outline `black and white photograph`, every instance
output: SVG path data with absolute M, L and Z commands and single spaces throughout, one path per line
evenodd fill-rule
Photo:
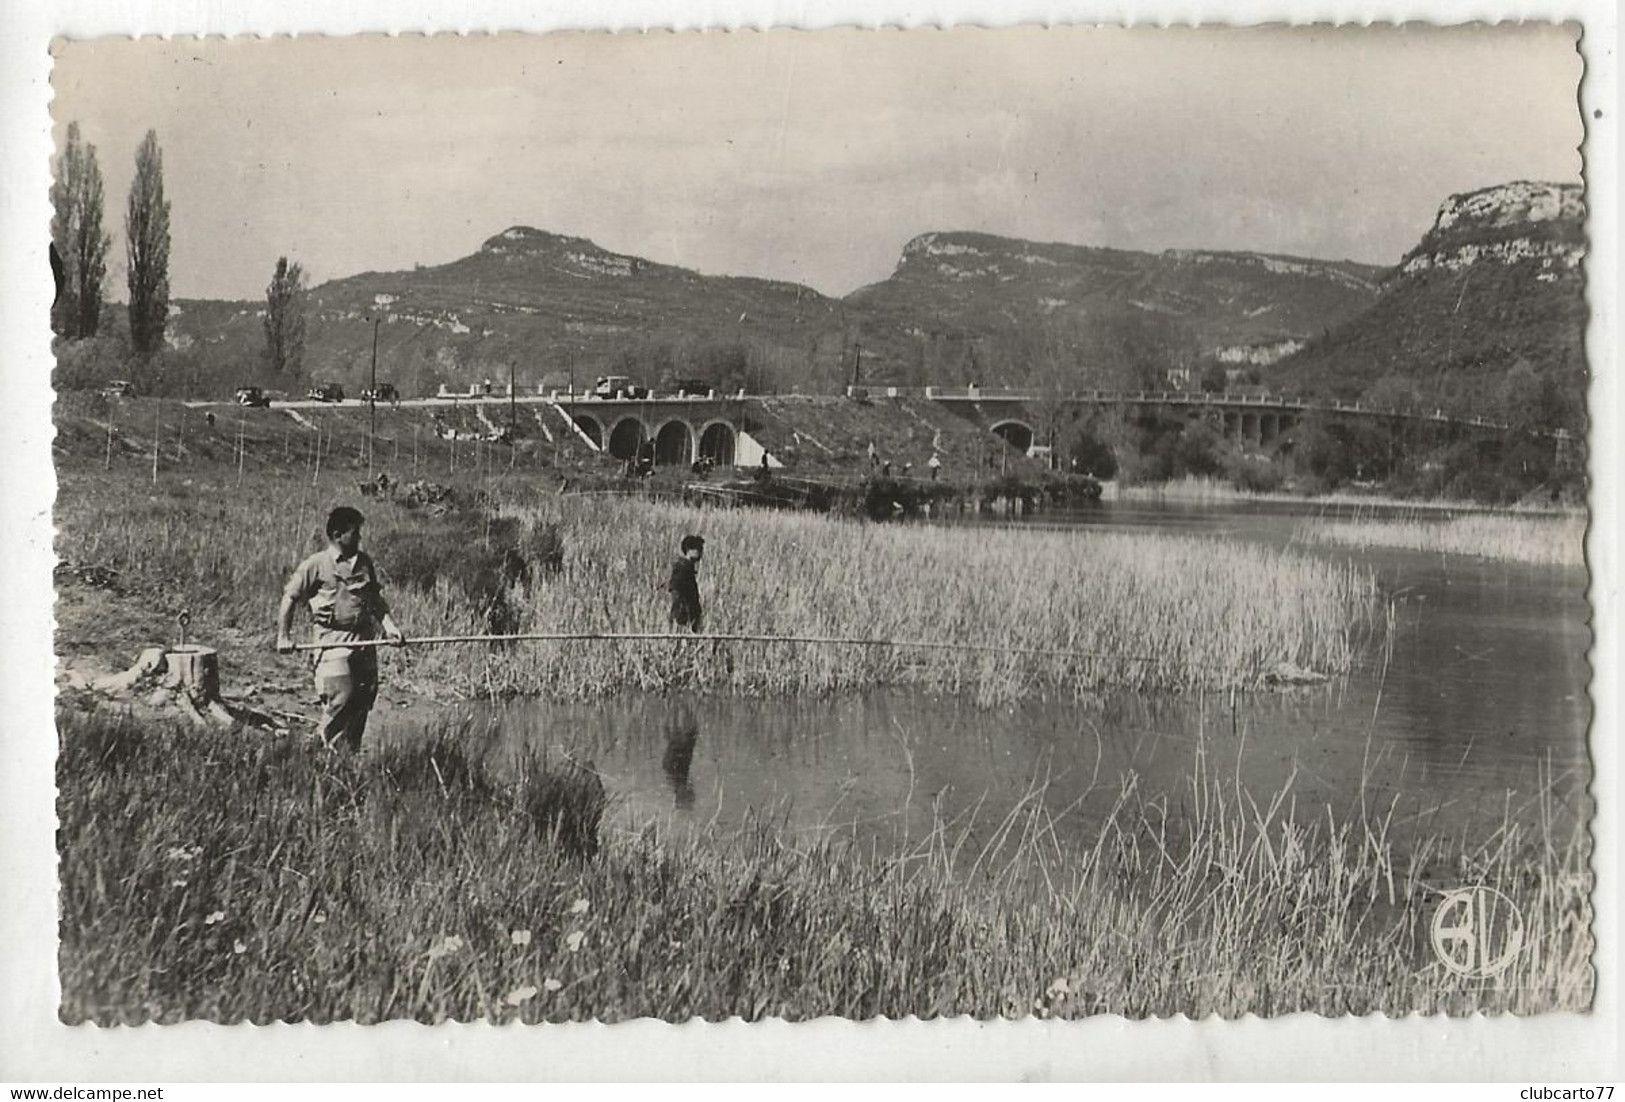
M 50 225 L 35 266 L 50 288 L 51 579 L 54 739 L 55 1017 L 65 1025 L 500 1023 L 948 1018 L 997 1021 L 1588 1015 L 1598 1000 L 1591 570 L 1595 356 L 1587 351 L 1590 201 L 1581 22 L 1326 24 L 56 38 L 50 45 Z

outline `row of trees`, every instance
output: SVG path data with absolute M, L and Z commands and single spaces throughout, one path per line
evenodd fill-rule
M 105 187 L 95 145 L 83 141 L 78 122 L 70 123 L 51 189 L 53 266 L 59 280 L 52 310 L 53 331 L 61 338 L 72 342 L 96 337 L 103 331 L 108 259 L 113 241 L 103 227 Z M 154 130 L 148 130 L 137 152 L 134 176 L 127 199 L 124 229 L 130 348 L 140 360 L 149 360 L 163 348 L 169 312 L 170 203 L 165 196 L 162 153 Z M 267 292 L 265 361 L 273 375 L 295 377 L 302 373 L 305 338 L 305 278 L 299 263 L 280 257 Z
M 102 327 L 107 262 L 112 240 L 103 228 L 104 184 L 95 146 L 83 141 L 77 123 L 71 123 L 52 189 L 52 242 L 59 279 L 58 292 L 52 311 L 53 330 L 70 341 L 96 336 Z M 162 346 L 169 308 L 170 203 L 165 199 L 162 158 L 155 131 L 148 130 L 136 154 L 134 175 L 127 200 L 125 224 L 129 332 L 136 354 L 148 358 Z

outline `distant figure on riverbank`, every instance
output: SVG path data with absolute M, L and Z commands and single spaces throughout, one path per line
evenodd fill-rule
M 703 614 L 697 583 L 697 566 L 703 556 L 705 540 L 698 535 L 688 534 L 680 542 L 680 556 L 673 562 L 667 587 L 671 595 L 670 617 L 673 624 L 697 633 L 701 630 Z
M 890 460 L 887 460 L 882 463 L 880 471 L 882 477 L 890 478 L 892 472 L 892 464 Z
M 316 652 L 315 682 L 323 708 L 322 738 L 330 748 L 340 744 L 351 751 L 359 750 L 370 711 L 375 701 L 379 685 L 377 649 L 372 647 L 351 648 L 342 644 L 385 638 L 396 645 L 404 642 L 404 635 L 393 621 L 371 558 L 359 548 L 363 515 L 353 507 L 339 506 L 329 514 L 325 528 L 330 546 L 309 557 L 295 569 L 285 586 L 277 617 L 277 652 L 292 653 L 294 646 L 291 634 L 293 614 L 298 603 L 308 605 L 315 643 L 334 644 Z
M 927 463 L 930 473 L 930 479 L 935 482 L 938 478 L 942 464 L 938 455 L 934 451 Z
M 867 450 L 868 461 L 871 467 L 878 466 L 880 461 L 877 448 L 873 440 L 868 443 Z

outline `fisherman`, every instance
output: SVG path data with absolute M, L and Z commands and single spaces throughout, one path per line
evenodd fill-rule
M 701 630 L 702 608 L 697 583 L 697 565 L 703 557 L 705 540 L 697 534 L 684 535 L 680 543 L 680 556 L 673 562 L 667 587 L 672 599 L 670 615 L 673 624 L 697 633 Z
M 938 478 L 942 463 L 937 453 L 933 452 L 927 463 L 930 473 L 930 479 L 935 482 Z
M 867 454 L 869 463 L 872 468 L 878 466 L 880 461 L 878 451 L 873 440 L 870 440 L 867 447 Z
M 371 559 L 360 547 L 363 514 L 350 506 L 333 508 L 324 526 L 330 545 L 304 560 L 289 577 L 277 614 L 277 652 L 290 653 L 294 648 L 291 632 L 294 610 L 300 602 L 308 605 L 315 643 L 335 645 L 318 650 L 315 668 L 316 687 L 323 704 L 322 738 L 329 748 L 340 745 L 352 751 L 359 750 L 369 714 L 376 699 L 379 681 L 377 651 L 372 647 L 351 648 L 342 644 L 383 638 L 397 646 L 406 641 L 392 618 Z

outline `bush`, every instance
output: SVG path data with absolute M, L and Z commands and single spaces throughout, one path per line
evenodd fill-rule
M 1234 453 L 1225 459 L 1225 473 L 1235 487 L 1246 492 L 1267 493 L 1279 490 L 1286 476 L 1279 465 L 1265 458 Z

